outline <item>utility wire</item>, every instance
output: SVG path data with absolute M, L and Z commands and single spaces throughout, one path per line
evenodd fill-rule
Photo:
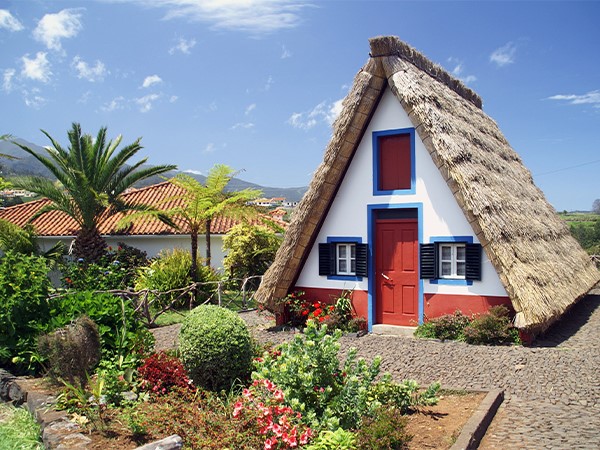
M 532 176 L 537 177 L 542 176 L 559 172 L 572 169 L 581 167 L 593 164 L 598 163 L 600 162 L 600 159 L 592 161 L 591 161 L 572 166 L 561 168 L 546 172 L 535 174 Z

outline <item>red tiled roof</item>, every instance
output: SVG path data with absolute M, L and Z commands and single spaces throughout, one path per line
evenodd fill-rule
M 109 217 L 100 223 L 99 230 L 102 235 L 163 235 L 186 234 L 167 225 L 157 219 L 149 217 L 140 218 L 134 221 L 132 225 L 125 230 L 117 231 L 116 224 L 123 216 L 122 212 Z M 149 205 L 161 209 L 168 209 L 182 202 L 177 200 L 168 200 L 181 194 L 181 188 L 167 181 L 162 183 L 131 191 L 122 195 L 122 199 L 128 203 Z M 74 220 L 62 212 L 58 211 L 51 211 L 42 215 L 31 222 L 39 236 L 74 236 L 79 228 Z M 44 206 L 51 202 L 47 199 L 43 199 L 5 208 L 0 210 L 0 218 L 22 227 L 27 224 L 36 213 Z M 217 217 L 211 222 L 211 234 L 224 234 L 241 221 L 229 218 Z M 269 217 L 263 216 L 283 227 L 287 227 L 287 223 Z M 262 223 L 260 217 L 249 221 L 254 224 Z

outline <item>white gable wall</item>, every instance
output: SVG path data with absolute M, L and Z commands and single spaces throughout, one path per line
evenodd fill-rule
M 373 195 L 373 156 L 372 133 L 378 131 L 408 128 L 414 128 L 409 118 L 399 102 L 388 88 L 380 102 L 354 157 L 297 281 L 296 286 L 301 287 L 368 290 L 368 280 L 356 281 L 329 280 L 326 276 L 318 276 L 318 244 L 327 242 L 327 237 L 361 237 L 363 243 L 368 243 L 368 205 L 395 204 L 422 204 L 421 243 L 429 243 L 432 236 L 473 236 L 473 242 L 478 242 L 477 238 L 418 135 L 415 132 L 415 158 L 416 188 L 414 194 L 404 195 Z M 508 296 L 485 252 L 482 252 L 482 281 L 474 281 L 472 285 L 457 285 L 435 284 L 423 279 L 423 293 L 466 295 Z

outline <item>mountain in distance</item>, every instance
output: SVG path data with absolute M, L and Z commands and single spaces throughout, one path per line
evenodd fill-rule
M 9 180 L 11 176 L 26 175 L 42 176 L 47 178 L 54 179 L 50 171 L 43 166 L 39 161 L 9 141 L 0 141 L 0 153 L 12 156 L 19 159 L 12 159 L 0 158 L 1 176 Z M 228 190 L 233 191 L 242 190 L 248 188 L 261 190 L 264 198 L 285 197 L 287 201 L 294 202 L 300 201 L 307 189 L 307 186 L 301 187 L 283 188 L 262 186 L 257 184 L 245 181 L 239 178 L 233 178 L 228 186 Z M 165 178 L 170 178 L 183 171 L 172 171 L 160 176 L 155 176 L 143 181 L 135 186 L 139 188 L 163 182 Z M 43 154 L 47 153 L 43 147 L 42 147 L 19 138 L 12 138 L 17 142 Z M 206 177 L 203 175 L 190 172 L 183 172 L 199 181 L 204 184 Z

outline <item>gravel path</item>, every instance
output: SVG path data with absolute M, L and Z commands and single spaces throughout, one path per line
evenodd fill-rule
M 505 391 L 506 399 L 479 448 L 488 449 L 600 449 L 600 291 L 596 290 L 580 302 L 559 322 L 546 333 L 546 338 L 538 340 L 533 347 L 506 346 L 502 347 L 473 346 L 457 342 L 445 342 L 399 337 L 369 335 L 362 337 L 344 336 L 341 340 L 343 354 L 350 347 L 357 347 L 359 356 L 369 360 L 377 354 L 383 357 L 382 370 L 389 372 L 397 379 L 415 379 L 424 385 L 439 380 L 444 387 L 475 389 L 501 388 Z M 292 338 L 294 332 L 272 332 L 267 329 L 274 324 L 271 317 L 263 313 L 241 313 L 256 338 L 263 342 L 278 343 Z M 168 327 L 172 335 L 177 328 Z

